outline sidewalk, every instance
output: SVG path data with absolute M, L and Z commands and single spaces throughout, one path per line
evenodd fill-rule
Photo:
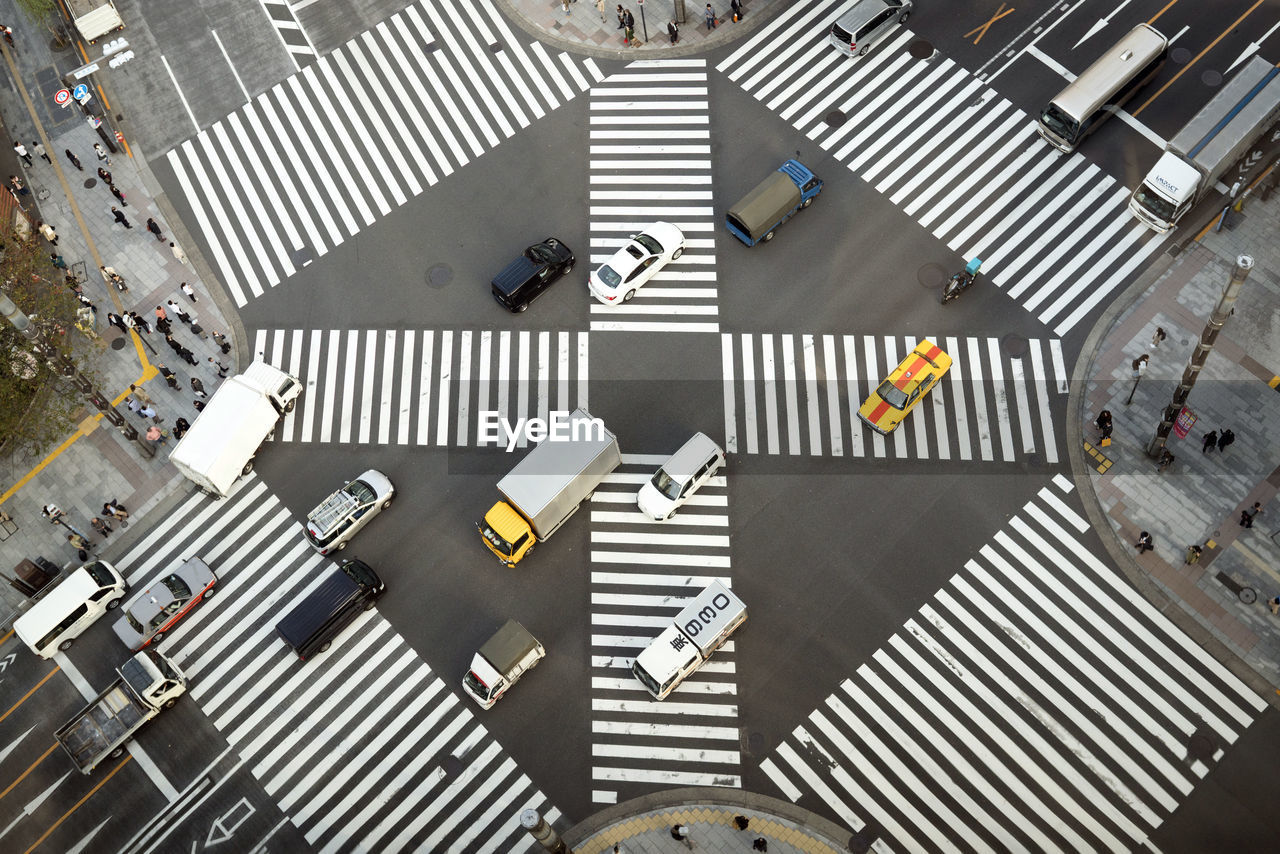
M 1166 256 L 1103 315 L 1086 342 L 1072 391 L 1070 442 L 1085 449 L 1071 458 L 1093 524 L 1100 532 L 1109 526 L 1115 536 L 1102 538 L 1117 563 L 1141 592 L 1163 609 L 1192 636 L 1280 708 L 1280 616 L 1273 615 L 1266 602 L 1280 593 L 1280 441 L 1276 433 L 1280 420 L 1280 235 L 1280 192 L 1265 202 L 1250 197 L 1234 228 L 1208 232 L 1171 260 Z M 1167 444 L 1176 461 L 1162 473 L 1144 451 L 1240 255 L 1250 255 L 1255 263 L 1186 404 L 1198 419 L 1184 440 L 1171 433 Z M 1098 433 L 1092 422 L 1103 408 L 1114 414 L 1113 445 L 1094 448 Z M 1223 451 L 1201 452 L 1204 435 L 1232 429 L 1236 440 Z M 1264 509 L 1251 529 L 1240 526 L 1240 512 L 1259 501 Z M 1133 395 L 1132 361 L 1147 353 L 1151 360 Z M 1155 550 L 1139 555 L 1133 546 L 1142 530 L 1152 534 Z M 1185 563 L 1188 544 L 1204 548 L 1198 563 Z M 1153 347 L 1155 328 L 1163 327 L 1168 338 Z
M 191 421 L 197 416 L 189 378 L 198 377 L 210 394 L 219 380 L 211 356 L 236 369 L 236 349 L 224 356 L 210 336 L 219 330 L 235 342 L 239 324 L 230 326 L 191 263 L 201 263 L 181 227 L 152 195 L 149 172 L 120 146 L 108 164 L 99 161 L 91 145 L 102 140 L 77 107 L 62 109 L 51 102 L 62 74 L 82 63 L 75 49 L 55 53 L 48 47 L 48 33 L 37 31 L 23 15 L 15 15 L 8 24 L 15 29 L 15 50 L 3 45 L 3 69 L 14 85 L 0 92 L 0 151 L 5 175 L 20 175 L 32 192 L 19 198 L 31 221 L 42 220 L 54 226 L 60 239 L 56 248 L 42 241 L 47 252 L 56 251 L 82 280 L 84 293 L 97 307 L 96 335 L 81 347 L 80 369 L 117 405 L 117 409 L 141 434 L 150 422 L 126 409 L 123 402 L 132 383 L 142 385 L 168 430 L 179 416 Z M 91 533 L 90 521 L 108 500 L 119 500 L 138 521 L 182 479 L 166 461 L 172 439 L 151 458 L 86 404 L 78 430 L 70 437 L 60 437 L 40 456 L 10 455 L 0 470 L 0 508 L 13 522 L 0 528 L 0 573 L 9 577 L 18 561 L 42 556 L 63 567 L 80 563 L 62 528 L 48 523 L 40 511 L 47 502 L 61 506 L 73 528 Z M 125 335 L 107 322 L 107 314 L 135 311 L 154 328 L 155 308 L 173 300 L 200 321 L 202 337 L 171 316 L 174 338 L 192 351 L 199 365 L 184 363 L 158 333 Z M 0 581 L 0 624 L 25 597 Z M 111 555 L 111 546 L 130 534 L 117 525 L 106 541 L 94 534 L 95 554 Z M 127 293 L 107 286 L 98 270 L 102 265 L 113 267 L 128 281 Z M 127 205 L 120 204 L 96 173 L 100 165 L 110 172 Z M 163 362 L 177 375 L 178 390 L 169 389 L 154 366 Z M 29 168 L 13 151 L 13 141 L 21 140 L 33 157 Z M 149 216 L 158 222 L 165 237 L 161 242 L 145 228 Z M 123 211 L 133 227 L 129 229 L 113 220 L 112 205 Z M 181 263 L 168 245 L 172 241 L 189 253 L 188 263 Z M 53 164 L 34 154 L 34 141 L 42 141 Z M 68 149 L 78 156 L 84 170 L 77 169 L 64 154 Z M 195 303 L 178 286 L 185 281 L 195 289 Z
M 733 854 L 765 849 L 771 854 L 833 854 L 840 851 L 867 850 L 867 844 L 878 836 L 878 831 L 868 829 L 867 843 L 857 842 L 859 835 L 795 805 L 772 798 L 730 788 L 677 788 L 645 796 L 602 810 L 564 833 L 562 839 L 578 854 L 611 854 L 617 844 L 620 854 L 669 854 L 687 850 Z M 688 846 L 672 837 L 671 830 L 677 823 L 689 828 Z M 734 821 L 739 815 L 749 821 L 746 830 L 740 830 Z M 765 839 L 765 848 L 754 848 L 756 839 Z

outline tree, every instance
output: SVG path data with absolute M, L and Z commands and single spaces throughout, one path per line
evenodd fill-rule
M 70 431 L 74 424 L 73 416 L 81 409 L 81 398 L 49 362 L 12 323 L 4 319 L 0 324 L 0 448 L 7 452 L 19 449 L 37 453 Z M 76 328 L 79 301 L 62 280 L 64 273 L 52 265 L 39 236 L 12 234 L 0 249 L 0 286 L 38 332 L 40 342 L 72 358 L 75 346 L 84 341 Z
M 57 43 L 64 46 L 67 42 L 67 36 L 63 22 L 56 5 L 55 0 L 15 0 L 16 4 L 30 21 L 47 29 Z

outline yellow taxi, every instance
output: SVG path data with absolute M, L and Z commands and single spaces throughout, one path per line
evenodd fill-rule
M 882 435 L 891 432 L 952 366 L 953 359 L 930 341 L 922 340 L 916 347 L 889 375 L 861 406 L 858 413 L 860 420 Z

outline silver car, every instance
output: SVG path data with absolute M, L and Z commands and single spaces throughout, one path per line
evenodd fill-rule
M 158 580 L 149 588 L 129 601 L 124 607 L 122 616 L 113 626 L 114 631 L 131 650 L 139 650 L 153 643 L 159 643 L 165 634 L 200 602 L 210 597 L 218 578 L 209 566 L 200 558 L 190 558 L 169 575 Z
M 829 38 L 832 45 L 845 54 L 852 56 L 863 56 L 894 27 L 905 23 L 914 7 L 912 0 L 859 0 L 850 9 L 840 16 L 830 29 Z
M 394 486 L 387 476 L 376 470 L 368 470 L 332 494 L 308 515 L 305 531 L 308 542 L 323 556 L 344 548 L 352 537 L 380 512 L 391 505 L 395 492 Z

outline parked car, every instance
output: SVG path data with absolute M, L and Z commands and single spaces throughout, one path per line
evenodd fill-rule
M 386 475 L 376 470 L 368 470 L 332 494 L 308 514 L 305 534 L 308 541 L 320 554 L 326 555 L 346 547 L 347 543 L 373 518 L 391 505 L 395 492 L 394 486 Z
M 829 42 L 840 51 L 851 56 L 865 56 L 874 44 L 878 42 L 899 25 L 905 24 L 913 8 L 913 0 L 856 0 L 853 6 L 846 11 L 832 24 L 829 34 Z
M 643 231 L 634 235 L 612 256 L 589 276 L 589 288 L 595 298 L 608 306 L 631 300 L 637 291 L 669 262 L 681 257 L 686 240 L 680 229 L 670 223 L 656 222 Z
M 516 259 L 509 264 L 491 280 L 491 292 L 497 302 L 513 312 L 524 312 L 535 298 L 542 294 L 550 285 L 573 269 L 576 259 L 572 250 L 557 238 L 549 237 L 543 241 L 530 246 Z
M 210 597 L 218 579 L 212 569 L 200 558 L 188 558 L 173 573 L 160 579 L 149 588 L 133 598 L 124 606 L 122 616 L 113 626 L 114 631 L 130 649 L 136 651 L 162 640 L 163 636 L 200 602 Z
M 866 400 L 858 411 L 859 419 L 879 433 L 888 434 L 909 414 L 912 409 L 947 372 L 952 365 L 952 358 L 930 341 L 922 340 Z

